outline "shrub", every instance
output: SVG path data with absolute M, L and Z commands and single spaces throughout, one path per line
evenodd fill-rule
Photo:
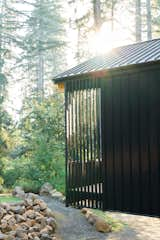
M 41 185 L 38 181 L 34 181 L 30 179 L 25 179 L 21 178 L 23 179 L 19 179 L 15 182 L 15 186 L 21 186 L 25 192 L 28 192 L 39 193 L 39 188 L 40 190 Z

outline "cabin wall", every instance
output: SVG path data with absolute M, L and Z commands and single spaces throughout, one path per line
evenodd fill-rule
M 160 216 L 160 132 L 160 68 L 148 69 L 141 71 L 132 71 L 121 74 L 111 74 L 102 80 L 102 131 L 103 135 L 102 137 L 105 168 L 105 180 L 103 192 L 104 209 L 122 211 L 134 213 Z

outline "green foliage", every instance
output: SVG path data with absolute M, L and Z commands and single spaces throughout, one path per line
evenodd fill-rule
M 92 212 L 99 217 L 103 219 L 112 227 L 112 231 L 115 232 L 117 232 L 123 230 L 123 229 L 126 225 L 125 223 L 117 219 L 113 218 L 110 216 L 105 212 L 98 210 L 93 209 Z
M 22 187 L 23 188 L 25 192 L 29 192 L 38 193 L 41 186 L 40 182 L 38 181 L 33 180 L 28 178 L 24 178 L 23 180 L 23 178 L 19 178 L 15 183 L 15 186 L 17 186 L 17 185 Z
M 0 185 L 3 185 L 4 181 L 4 180 L 0 175 Z
M 3 171 L 3 175 L 6 187 L 10 187 L 13 185 L 21 185 L 27 192 L 30 191 L 37 192 L 42 184 L 45 182 L 49 182 L 53 185 L 59 190 L 64 191 L 64 180 L 65 176 L 64 163 L 64 118 L 63 99 L 62 94 L 49 97 L 40 102 L 34 97 L 31 99 L 26 99 L 25 104 L 24 102 L 23 117 L 18 127 L 22 137 L 21 141 L 21 145 L 17 146 L 13 150 L 10 154 L 10 157 L 14 160 L 7 160 L 10 162 L 10 166 L 6 163 L 5 170 Z

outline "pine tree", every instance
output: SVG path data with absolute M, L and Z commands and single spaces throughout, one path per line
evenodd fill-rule
M 147 39 L 150 40 L 152 39 L 152 23 L 151 8 L 151 1 L 150 0 L 146 0 L 146 4 L 147 14 Z
M 98 31 L 99 31 L 100 28 L 102 24 L 101 11 L 102 10 L 101 7 L 101 1 L 99 0 L 93 0 L 93 10 L 94 22 L 95 30 Z
M 4 40 L 5 42 L 4 35 L 4 22 L 5 6 L 5 0 L 4 0 L 0 2 L 1 6 L 0 4 L 0 108 L 4 99 L 4 93 L 6 82 L 6 78 L 3 72 L 4 60 L 5 54 L 7 50 L 5 48 L 5 44 Z M 1 108 L 0 110 L 1 112 Z
M 160 0 L 156 0 L 152 1 L 152 31 L 153 37 L 157 37 L 156 38 L 160 36 Z
M 32 82 L 36 80 L 35 86 L 39 94 L 42 96 L 44 91 L 44 85 L 45 80 L 49 79 L 58 72 L 60 64 L 59 65 L 58 59 L 62 60 L 61 61 L 61 67 L 63 64 L 63 49 L 65 44 L 64 37 L 63 20 L 59 13 L 61 8 L 60 4 L 52 0 L 36 0 L 33 9 L 30 16 L 26 22 L 27 28 L 27 32 L 24 38 L 24 46 L 23 51 L 24 49 L 23 61 L 27 62 L 26 66 L 32 74 L 31 78 Z

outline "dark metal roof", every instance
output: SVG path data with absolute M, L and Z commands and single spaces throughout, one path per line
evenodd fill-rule
M 63 79 L 64 80 L 69 77 L 79 75 L 106 70 L 123 67 L 138 64 L 160 61 L 160 39 L 155 39 L 153 40 L 147 41 L 133 44 L 116 48 L 111 51 L 105 55 L 95 57 L 76 66 L 67 71 L 64 72 L 58 75 L 54 78 L 55 82 L 57 82 Z

